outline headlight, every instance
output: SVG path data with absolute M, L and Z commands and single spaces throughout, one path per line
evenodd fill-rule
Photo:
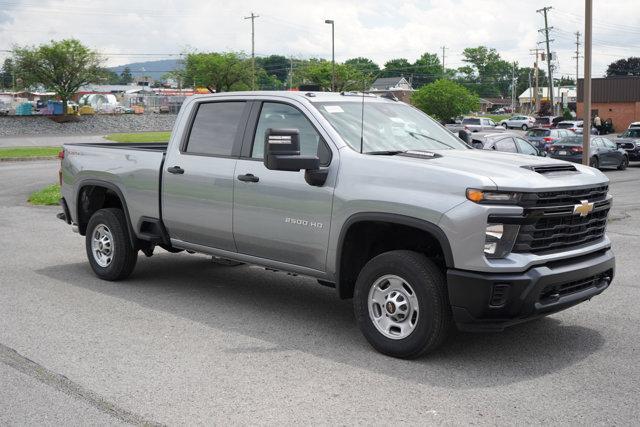
M 506 204 L 515 204 L 519 201 L 520 195 L 519 193 L 511 192 L 491 191 L 487 191 L 475 189 L 466 189 L 466 195 L 467 199 L 476 203 Z
M 519 225 L 511 224 L 488 224 L 486 228 L 485 236 L 484 253 L 487 258 L 504 258 L 510 253 L 513 248 L 519 229 Z

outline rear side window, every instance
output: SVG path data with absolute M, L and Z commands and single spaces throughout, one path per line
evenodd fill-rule
M 511 138 L 505 138 L 495 142 L 495 149 L 499 151 L 518 153 L 513 139 Z
M 236 137 L 240 128 L 242 117 L 246 102 L 216 102 L 214 103 L 204 103 L 199 105 L 189 136 L 186 148 L 187 153 L 227 156 L 231 155 Z

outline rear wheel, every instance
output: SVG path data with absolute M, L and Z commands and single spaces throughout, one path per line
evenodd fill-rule
M 415 358 L 435 349 L 445 340 L 451 329 L 452 323 L 445 278 L 442 272 L 432 261 L 422 254 L 411 251 L 398 250 L 384 253 L 374 258 L 367 263 L 359 274 L 354 291 L 354 306 L 357 322 L 364 336 L 375 349 L 390 356 L 402 358 Z
M 108 208 L 96 211 L 89 220 L 86 235 L 86 250 L 89 262 L 95 274 L 102 279 L 111 281 L 122 280 L 130 275 L 136 264 L 138 251 L 132 246 L 126 219 L 122 209 Z
M 618 170 L 625 170 L 628 166 L 629 164 L 629 160 L 627 156 L 625 156 L 627 155 L 623 156 L 622 160 L 619 166 L 618 165 Z
M 525 124 L 523 124 L 521 128 L 524 132 L 525 131 L 528 129 L 528 126 Z
M 593 157 L 590 159 L 589 166 L 598 169 L 599 167 L 599 161 L 597 157 Z

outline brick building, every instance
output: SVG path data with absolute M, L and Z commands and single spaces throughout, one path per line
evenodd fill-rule
M 620 132 L 627 128 L 632 121 L 640 121 L 640 76 L 615 76 L 617 77 L 599 78 L 592 79 L 592 116 L 597 115 L 604 121 L 610 118 L 612 120 L 615 131 Z M 577 115 L 579 118 L 583 116 L 584 106 L 584 80 L 580 78 L 578 82 L 577 105 Z

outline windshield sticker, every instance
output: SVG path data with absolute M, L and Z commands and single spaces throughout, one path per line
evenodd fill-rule
M 342 108 L 342 107 L 335 105 L 325 105 L 324 108 L 328 113 L 343 113 L 344 111 Z

